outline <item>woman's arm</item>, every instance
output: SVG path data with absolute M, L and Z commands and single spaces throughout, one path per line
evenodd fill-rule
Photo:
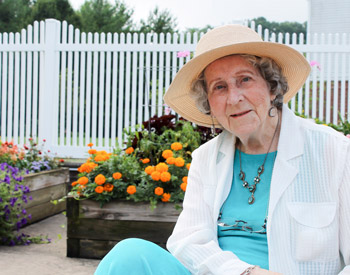
M 208 199 L 204 200 L 204 194 L 214 201 L 216 184 L 205 185 L 202 178 L 206 174 L 207 169 L 215 170 L 215 167 L 208 167 L 210 155 L 204 150 L 196 150 L 193 154 L 193 158 L 188 178 L 188 183 L 182 212 L 178 220 L 173 233 L 169 239 L 167 245 L 168 250 L 176 257 L 194 274 L 218 274 L 222 275 L 229 274 L 242 274 L 250 265 L 240 260 L 231 252 L 221 250 L 218 244 L 217 237 L 216 224 L 213 217 L 213 204 L 207 203 Z
M 342 181 L 339 190 L 339 195 L 340 199 L 339 203 L 340 207 L 339 212 L 340 210 L 339 216 L 340 215 L 339 221 L 340 225 L 340 237 L 339 241 L 340 245 L 340 251 L 346 266 L 340 273 L 341 275 L 350 274 L 350 141 L 349 143 L 343 176 Z

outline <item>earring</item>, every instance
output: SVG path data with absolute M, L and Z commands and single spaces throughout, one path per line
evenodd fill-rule
M 270 107 L 270 108 L 268 112 L 268 115 L 271 117 L 275 117 L 277 114 L 277 108 L 274 106 Z
M 216 135 L 216 130 L 213 117 L 214 116 L 210 115 L 212 121 L 211 130 L 211 137 L 214 138 L 217 134 Z

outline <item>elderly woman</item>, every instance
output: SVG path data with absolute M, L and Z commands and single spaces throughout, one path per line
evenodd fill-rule
M 133 239 L 125 241 L 115 247 L 100 264 L 97 274 L 294 274 L 350 274 L 350 143 L 347 138 L 331 129 L 297 117 L 283 104 L 295 95 L 307 78 L 310 68 L 304 57 L 292 48 L 277 43 L 263 42 L 257 33 L 248 28 L 237 25 L 229 25 L 214 29 L 202 37 L 197 46 L 195 56 L 177 74 L 165 96 L 165 102 L 183 117 L 199 125 L 224 128 L 221 134 L 194 151 L 183 208 L 172 235 L 168 240 L 167 247 L 171 254 L 148 242 Z M 130 264 L 130 255 L 134 258 Z

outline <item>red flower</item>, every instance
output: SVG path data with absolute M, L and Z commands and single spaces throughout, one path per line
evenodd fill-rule
M 59 162 L 63 163 L 65 161 L 62 159 L 60 159 Z

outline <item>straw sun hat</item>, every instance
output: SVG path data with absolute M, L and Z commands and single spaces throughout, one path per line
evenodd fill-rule
M 288 82 L 289 88 L 288 92 L 284 96 L 284 102 L 288 102 L 298 91 L 302 86 L 308 77 L 310 70 L 310 65 L 302 54 L 290 47 L 282 44 L 270 42 L 264 42 L 258 34 L 250 28 L 240 25 L 228 25 L 216 28 L 206 33 L 199 41 L 196 48 L 194 57 L 182 67 L 176 75 L 171 84 L 164 97 L 165 103 L 183 117 L 188 120 L 200 125 L 210 127 L 214 124 L 215 126 L 220 127 L 220 125 L 214 117 L 213 121 L 210 115 L 206 115 L 199 111 L 194 100 L 190 95 L 191 84 L 210 63 L 222 57 L 234 54 L 247 54 L 264 57 L 268 57 L 272 59 L 281 67 L 282 71 Z

